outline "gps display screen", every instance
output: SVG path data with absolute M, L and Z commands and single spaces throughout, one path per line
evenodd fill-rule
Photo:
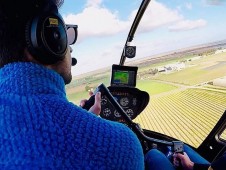
M 113 65 L 112 68 L 111 85 L 114 86 L 124 86 L 135 87 L 136 85 L 136 81 L 137 69 L 139 68 L 135 67 L 125 66 Z
M 115 71 L 114 74 L 114 83 L 124 84 L 128 84 L 129 74 L 129 72 L 121 71 Z

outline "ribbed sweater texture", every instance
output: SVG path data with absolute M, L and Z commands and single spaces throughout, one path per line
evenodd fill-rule
M 127 170 L 132 169 L 136 169 L 140 170 L 144 169 L 144 161 L 142 149 L 139 141 L 133 132 L 125 125 L 100 118 L 89 112 L 88 112 L 68 101 L 66 95 L 64 82 L 61 76 L 53 70 L 48 69 L 41 65 L 27 62 L 9 63 L 0 70 L 0 169 L 79 169 L 85 169 L 89 170 L 98 169 L 123 169 Z

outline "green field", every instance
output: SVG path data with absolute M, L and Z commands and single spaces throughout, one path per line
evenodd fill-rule
M 150 71 L 162 66 L 176 62 L 175 58 L 170 61 L 162 61 L 158 63 L 143 66 L 139 68 L 137 80 L 137 88 L 148 92 L 150 96 L 150 101 L 146 109 L 134 120 L 139 123 L 140 123 L 143 128 L 162 133 L 179 139 L 195 147 L 199 146 L 212 129 L 223 113 L 226 108 L 226 87 L 220 87 L 211 85 L 214 79 L 226 76 L 226 53 L 219 54 L 213 54 L 201 57 L 197 60 L 190 60 L 185 63 L 186 67 L 178 71 L 150 74 Z M 108 70 L 103 73 L 81 78 L 77 78 L 67 89 L 67 95 L 69 100 L 77 104 L 79 104 L 80 99 L 89 98 L 86 88 L 87 86 L 95 88 L 102 82 L 107 86 L 109 85 L 110 75 L 110 71 Z M 188 59 L 187 54 L 186 57 L 180 59 L 182 62 Z
M 162 74 L 153 79 L 156 79 L 171 82 L 173 82 L 186 85 L 194 85 L 209 81 L 210 81 L 216 78 L 225 76 L 226 67 L 226 63 L 224 64 L 219 64 L 220 62 L 224 62 L 226 61 L 226 57 L 225 53 L 221 53 L 223 54 L 212 55 L 206 56 L 201 58 L 201 59 L 193 61 L 186 63 L 186 69 L 180 70 L 182 71 L 177 71 L 170 74 Z
M 140 80 L 139 82 L 138 80 L 137 87 L 139 89 L 141 89 L 149 93 L 150 96 L 157 94 L 158 94 L 169 91 L 176 89 L 177 89 L 177 86 L 172 85 L 160 82 L 159 82 L 152 80 Z

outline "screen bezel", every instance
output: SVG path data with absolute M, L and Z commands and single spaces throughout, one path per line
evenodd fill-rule
M 136 80 L 138 67 L 132 66 L 125 66 L 115 65 L 116 64 L 112 65 L 111 81 L 111 86 L 129 87 L 136 87 Z M 128 72 L 129 74 L 129 78 L 128 83 L 116 83 L 115 84 L 114 73 L 118 71 L 119 73 L 119 71 L 122 72 Z M 133 72 L 133 75 L 131 75 L 131 72 Z

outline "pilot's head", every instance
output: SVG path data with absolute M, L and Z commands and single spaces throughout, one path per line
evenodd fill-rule
M 63 0 L 4 0 L 0 2 L 0 67 L 13 62 L 34 62 L 45 66 L 58 72 L 63 78 L 66 84 L 71 81 L 71 64 L 72 60 L 71 58 L 67 35 L 66 27 L 63 20 L 61 16 L 58 12 L 58 9 L 63 2 Z

